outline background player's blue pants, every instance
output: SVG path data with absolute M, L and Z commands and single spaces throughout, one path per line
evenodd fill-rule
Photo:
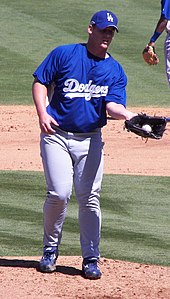
M 44 246 L 58 246 L 61 241 L 63 223 L 66 215 L 67 205 L 71 195 L 73 183 L 79 207 L 80 244 L 81 242 L 82 257 L 100 257 L 99 250 L 100 233 L 101 225 L 100 196 L 100 192 L 103 173 L 103 144 L 101 136 L 101 130 L 89 133 L 70 133 L 57 129 L 56 134 L 50 135 L 41 134 L 41 143 L 40 141 L 42 159 L 47 186 L 47 196 L 44 205 Z

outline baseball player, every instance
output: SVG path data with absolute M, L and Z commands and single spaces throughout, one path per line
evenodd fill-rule
M 167 34 L 165 39 L 164 48 L 165 64 L 167 77 L 170 87 L 170 0 L 161 0 L 161 14 L 156 26 L 155 30 L 147 46 L 155 47 L 155 43 L 164 30 L 166 30 Z
M 101 272 L 97 263 L 100 258 L 99 248 L 101 223 L 100 194 L 103 171 L 103 146 L 101 128 L 107 124 L 107 112 L 113 119 L 129 119 L 135 114 L 126 109 L 126 89 L 127 79 L 122 67 L 107 51 L 115 33 L 118 32 L 118 18 L 113 12 L 105 10 L 95 13 L 92 17 L 88 29 L 88 38 L 87 43 L 74 44 L 58 46 L 45 58 L 33 74 L 34 78 L 32 90 L 34 102 L 37 110 L 41 132 L 40 144 L 42 161 L 47 185 L 47 193 L 44 205 L 44 224 L 43 255 L 40 261 L 40 271 L 45 272 L 55 271 L 59 245 L 61 241 L 63 224 L 65 219 L 67 207 L 72 191 L 73 184 L 79 208 L 80 241 L 83 261 L 82 266 L 82 273 L 85 278 L 92 279 L 97 279 L 101 277 Z

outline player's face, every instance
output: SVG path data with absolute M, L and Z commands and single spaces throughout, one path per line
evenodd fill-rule
M 100 48 L 99 47 L 105 51 L 107 51 L 108 48 L 111 42 L 115 32 L 115 29 L 111 27 L 107 27 L 107 28 L 101 30 L 96 26 L 92 26 L 90 25 L 88 29 L 89 37 L 89 39 L 94 48 L 96 47 Z

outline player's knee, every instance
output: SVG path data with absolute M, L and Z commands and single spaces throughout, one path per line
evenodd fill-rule
M 69 198 L 70 200 L 70 194 L 71 196 L 70 192 L 65 190 L 64 192 L 62 191 L 63 192 L 58 192 L 54 190 L 52 191 L 48 191 L 47 194 L 47 199 L 49 199 L 53 201 L 59 201 L 68 202 Z

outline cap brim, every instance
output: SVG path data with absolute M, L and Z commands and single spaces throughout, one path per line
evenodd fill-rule
M 118 27 L 115 25 L 109 24 L 111 23 L 107 24 L 106 23 L 104 24 L 100 23 L 102 24 L 96 24 L 96 26 L 100 29 L 104 29 L 108 27 L 112 27 L 113 28 L 118 32 L 119 32 Z

